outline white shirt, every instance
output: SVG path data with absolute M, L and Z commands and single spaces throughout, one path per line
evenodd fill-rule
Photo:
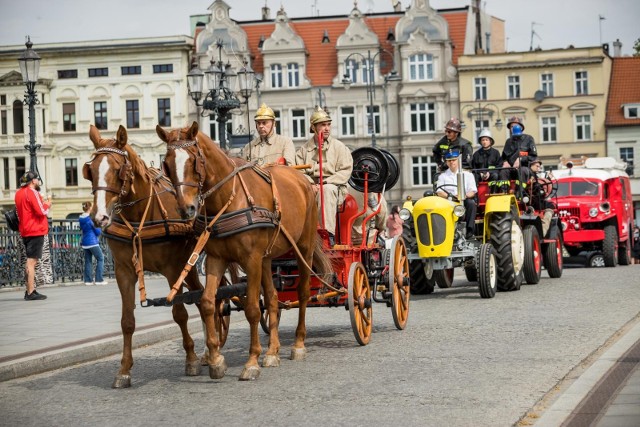
M 438 187 L 442 185 L 450 184 L 442 188 L 456 197 L 457 195 L 457 173 L 453 173 L 450 169 L 448 169 L 439 175 L 436 186 Z M 473 175 L 469 172 L 463 171 L 462 174 L 464 183 L 465 195 L 470 192 L 477 193 L 477 187 Z

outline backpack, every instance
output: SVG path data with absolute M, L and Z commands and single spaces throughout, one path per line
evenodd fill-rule
M 5 219 L 9 228 L 14 231 L 19 231 L 19 219 L 17 214 L 17 210 L 15 207 L 12 209 L 4 212 Z

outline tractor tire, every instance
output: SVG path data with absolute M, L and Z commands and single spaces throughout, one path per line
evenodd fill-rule
M 496 254 L 491 244 L 485 243 L 480 247 L 480 251 L 478 259 L 478 270 L 476 270 L 478 275 L 479 293 L 482 298 L 492 298 L 495 296 L 497 285 L 497 263 Z
M 411 260 L 409 263 L 410 287 L 410 293 L 413 295 L 421 295 L 433 293 L 435 286 L 435 281 L 433 277 L 429 279 L 426 276 L 424 268 L 424 264 L 422 260 Z M 417 246 L 415 234 L 413 231 L 413 223 L 409 224 L 406 221 L 403 225 L 403 237 L 407 249 L 407 253 L 413 253 L 417 252 Z
M 510 212 L 497 212 L 492 215 L 490 225 L 490 242 L 497 253 L 498 271 L 498 289 L 502 291 L 510 291 L 519 290 L 521 286 L 523 278 L 522 270 L 524 254 L 524 245 L 522 232 L 517 221 L 517 214 Z M 517 243 L 517 247 L 512 247 L 512 240 Z
M 439 288 L 444 289 L 451 288 L 453 283 L 454 271 L 453 267 L 448 269 L 435 270 L 433 274 L 435 281 Z
M 542 271 L 542 254 L 539 233 L 534 225 L 527 225 L 523 231 L 524 236 L 525 252 L 523 269 L 525 281 L 529 284 L 538 284 L 540 280 Z
M 627 239 L 623 244 L 619 245 L 618 252 L 618 265 L 627 265 L 631 264 L 631 248 L 633 240 L 632 241 L 633 233 L 633 227 L 630 223 L 628 228 L 629 232 Z
M 467 278 L 468 282 L 477 282 L 478 280 L 478 271 L 476 267 L 474 266 L 468 266 L 464 268 L 466 278 Z
M 617 265 L 618 257 L 618 235 L 617 230 L 615 225 L 607 225 L 604 229 L 605 237 L 603 243 L 603 254 L 606 267 L 614 267 Z
M 555 235 L 555 242 L 543 245 L 543 255 L 544 265 L 548 273 L 550 278 L 559 278 L 562 276 L 563 268 L 563 261 L 562 250 L 563 244 L 562 235 L 559 229 L 555 230 L 555 234 L 553 229 L 550 229 L 550 235 Z

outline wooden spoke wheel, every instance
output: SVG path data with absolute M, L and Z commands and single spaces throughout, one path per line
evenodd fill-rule
M 389 288 L 391 292 L 392 312 L 394 322 L 397 329 L 401 330 L 405 329 L 408 320 L 410 293 L 409 266 L 406 247 L 401 236 L 397 236 L 393 238 L 391 245 L 389 264 Z
M 261 312 L 260 323 L 261 327 L 265 334 L 270 334 L 269 319 L 269 313 L 264 304 L 264 300 L 261 294 L 260 301 L 260 308 Z M 279 307 L 277 315 L 278 325 L 281 318 L 282 311 Z
M 366 272 L 362 263 L 358 262 L 353 262 L 350 267 L 348 283 L 348 305 L 352 329 L 356 339 L 360 345 L 365 345 L 369 342 L 372 331 L 372 307 L 371 290 Z

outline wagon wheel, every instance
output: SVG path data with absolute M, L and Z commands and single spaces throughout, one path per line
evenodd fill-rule
M 260 302 L 259 300 L 261 313 L 260 321 L 260 325 L 265 334 L 270 335 L 269 319 L 269 315 L 268 311 L 264 305 L 263 295 L 261 291 Z M 281 319 L 282 309 L 278 308 L 278 315 L 277 313 L 278 325 Z
M 408 319 L 410 292 L 409 266 L 406 247 L 401 236 L 395 236 L 392 241 L 390 252 L 388 286 L 391 291 L 392 305 L 392 313 L 395 325 L 400 331 L 405 328 Z
M 226 309 L 230 304 L 230 299 L 216 300 L 217 305 L 216 310 L 217 315 L 214 320 L 216 329 L 218 333 L 219 347 L 222 348 L 226 342 L 228 336 L 230 321 L 230 310 Z M 239 279 L 239 267 L 237 264 L 233 263 L 228 266 L 226 271 L 220 282 L 220 287 L 238 283 Z
M 358 262 L 353 262 L 350 267 L 348 283 L 348 305 L 352 329 L 359 344 L 365 345 L 369 342 L 372 330 L 372 315 L 371 290 L 366 272 L 362 263 Z

